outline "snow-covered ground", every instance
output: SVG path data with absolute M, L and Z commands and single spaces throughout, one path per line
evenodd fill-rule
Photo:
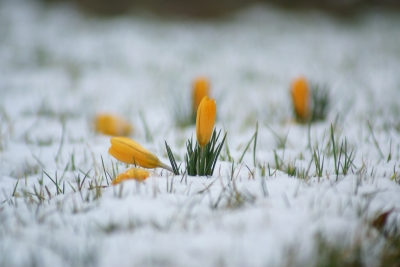
M 197 21 L 181 18 L 160 18 L 141 13 L 109 19 L 85 16 L 71 6 L 63 4 L 44 6 L 34 1 L 4 0 L 0 2 L 0 189 L 0 266 L 312 266 L 318 263 L 319 236 L 335 244 L 349 245 L 361 243 L 362 261 L 368 266 L 376 266 L 384 239 L 371 223 L 378 214 L 393 209 L 386 224 L 387 231 L 400 224 L 400 17 L 398 13 L 367 10 L 360 17 L 340 19 L 315 12 L 288 12 L 266 6 L 257 6 L 217 20 Z M 108 155 L 109 137 L 95 133 L 92 122 L 98 112 L 111 112 L 127 118 L 134 126 L 133 138 L 169 164 L 164 145 L 165 139 L 179 158 L 183 160 L 186 140 L 195 135 L 194 125 L 183 129 L 176 126 L 174 112 L 176 106 L 190 107 L 191 81 L 199 75 L 206 75 L 212 83 L 212 94 L 217 100 L 218 111 L 216 128 L 229 132 L 227 142 L 232 160 L 224 148 L 212 177 L 181 177 L 156 168 L 144 183 L 129 181 L 111 187 L 103 172 L 120 173 L 128 167 Z M 300 75 L 330 88 L 331 104 L 329 115 L 325 121 L 308 126 L 294 123 L 291 114 L 289 87 L 292 79 Z M 345 175 L 336 175 L 331 146 L 331 125 L 337 142 L 348 141 L 348 154 L 353 150 L 354 164 Z M 319 149 L 324 157 L 323 177 L 318 178 L 311 150 Z M 259 122 L 255 167 L 252 143 L 240 164 L 240 159 Z M 283 171 L 289 166 L 296 166 L 298 175 L 292 177 Z

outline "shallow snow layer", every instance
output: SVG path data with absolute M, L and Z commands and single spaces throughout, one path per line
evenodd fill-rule
M 373 266 L 379 252 L 379 232 L 367 226 L 376 215 L 394 208 L 388 219 L 391 224 L 400 226 L 400 118 L 400 15 L 370 10 L 355 18 L 344 20 L 313 12 L 296 13 L 277 10 L 267 6 L 258 6 L 218 20 L 198 21 L 159 18 L 142 14 L 106 19 L 85 16 L 68 5 L 43 6 L 33 1 L 0 1 L 0 158 L 0 266 L 280 266 L 295 261 L 294 266 L 311 266 L 315 257 L 315 238 L 320 233 L 329 240 L 351 244 L 361 240 L 365 248 L 364 261 Z M 196 177 L 174 176 L 157 168 L 143 184 L 131 181 L 112 187 L 104 174 L 104 169 L 112 175 L 128 167 L 108 155 L 109 137 L 95 134 L 91 122 L 97 112 L 111 112 L 122 115 L 134 125 L 135 131 L 131 137 L 155 153 L 167 164 L 164 139 L 178 156 L 183 159 L 186 140 L 195 134 L 194 126 L 181 129 L 175 126 L 173 111 L 176 105 L 189 106 L 192 79 L 205 74 L 212 81 L 212 93 L 218 104 L 217 128 L 228 132 L 227 144 L 235 163 L 219 160 L 212 177 Z M 329 86 L 331 98 L 331 108 L 327 120 L 309 127 L 292 122 L 288 89 L 292 79 L 303 74 L 312 81 Z M 331 123 L 338 141 L 346 140 L 355 154 L 354 165 L 346 175 L 336 175 L 333 156 L 326 151 L 322 178 L 317 177 L 310 147 L 329 151 Z M 285 165 L 292 165 L 309 174 L 302 180 L 277 169 L 274 150 Z M 238 162 L 255 129 L 259 122 L 255 167 L 253 160 L 253 146 L 246 152 L 242 164 Z M 143 120 L 151 132 L 147 135 Z M 78 176 L 83 186 L 79 192 Z M 228 160 L 225 148 L 221 155 Z M 278 144 L 284 139 L 284 148 Z

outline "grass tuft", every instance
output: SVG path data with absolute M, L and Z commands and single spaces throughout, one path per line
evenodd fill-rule
M 311 86 L 312 102 L 313 103 L 312 107 L 312 111 L 311 122 L 313 122 L 322 121 L 326 119 L 330 106 L 330 97 L 328 88 L 325 86 L 315 84 Z
M 165 140 L 165 144 L 168 156 L 169 159 L 173 170 L 173 172 L 175 175 L 179 175 L 181 173 L 180 169 L 177 164 L 174 156 L 171 150 L 169 145 L 168 145 L 166 141 Z
M 226 139 L 227 134 L 226 132 L 220 144 L 218 141 L 221 131 L 221 129 L 217 135 L 215 128 L 209 142 L 202 149 L 200 145 L 196 142 L 193 147 L 193 140 L 190 138 L 186 144 L 187 149 L 187 153 L 185 156 L 186 169 L 186 173 L 191 176 L 197 176 L 195 175 L 204 176 L 209 176 L 213 175 L 214 170 L 217 160 L 222 149 L 224 143 Z M 171 162 L 171 165 L 176 164 L 176 163 Z
M 353 162 L 355 157 L 355 153 L 353 149 L 349 150 L 349 149 L 346 137 L 341 143 L 340 148 L 337 146 L 338 142 L 335 137 L 334 134 L 334 128 L 332 124 L 330 130 L 331 136 L 331 150 L 333 154 L 334 164 L 334 171 L 336 175 L 336 181 L 338 178 L 339 174 L 347 175 L 350 170 L 351 169 L 356 167 Z

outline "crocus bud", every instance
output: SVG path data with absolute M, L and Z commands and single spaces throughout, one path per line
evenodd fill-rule
M 291 91 L 293 106 L 296 117 L 298 120 L 304 122 L 309 120 L 311 115 L 310 108 L 310 91 L 309 86 L 307 80 L 303 77 L 301 77 L 296 79 L 292 82 Z
M 138 168 L 131 168 L 129 169 L 123 173 L 119 174 L 112 182 L 113 185 L 117 184 L 125 180 L 132 179 L 139 180 L 137 181 L 142 181 L 149 177 L 149 173 L 147 170 Z
M 192 106 L 193 104 L 193 111 L 195 115 L 197 111 L 200 104 L 200 103 L 204 97 L 205 96 L 209 96 L 209 91 L 210 85 L 208 79 L 204 77 L 198 77 L 193 83 L 193 101 Z
M 206 95 L 202 100 L 200 104 L 197 112 L 196 123 L 196 137 L 198 142 L 201 147 L 205 146 L 209 141 L 211 137 L 216 117 L 216 103 L 214 99 L 210 99 Z
M 110 139 L 111 145 L 108 151 L 108 153 L 118 160 L 128 164 L 134 164 L 140 166 L 144 168 L 156 168 L 158 167 L 166 169 L 172 172 L 172 169 L 168 166 L 164 164 L 159 160 L 157 156 L 152 153 L 144 148 L 139 144 L 131 139 L 124 137 L 114 137 Z
M 109 114 L 100 114 L 96 116 L 95 121 L 95 127 L 97 132 L 108 135 L 115 136 L 125 136 L 129 135 L 132 131 L 132 127 L 129 122 L 115 115 Z

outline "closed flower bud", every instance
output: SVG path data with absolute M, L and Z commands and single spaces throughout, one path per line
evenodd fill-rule
M 149 173 L 148 171 L 144 169 L 135 168 L 131 168 L 129 169 L 123 173 L 119 174 L 112 182 L 113 185 L 117 184 L 125 180 L 132 179 L 139 180 L 137 181 L 142 181 L 149 177 Z
M 128 136 L 132 131 L 132 127 L 129 122 L 128 122 L 121 118 L 115 115 L 109 114 L 100 114 L 96 116 L 95 121 L 95 127 L 97 132 L 100 133 L 113 136 Z
M 310 108 L 310 91 L 309 86 L 307 81 L 304 77 L 300 77 L 300 78 L 295 79 L 292 83 L 291 93 L 294 111 L 297 119 L 302 122 L 305 122 L 309 120 L 311 115 Z
M 149 151 L 144 148 L 139 144 L 131 139 L 124 137 L 114 137 L 110 139 L 111 147 L 109 148 L 108 153 L 118 160 L 128 164 L 134 164 L 140 166 L 144 168 L 155 168 L 160 167 L 172 171 L 170 167 L 164 164 L 159 160 L 157 156 L 153 154 Z
M 202 100 L 200 104 L 197 112 L 196 123 L 196 137 L 198 142 L 201 147 L 205 146 L 209 141 L 211 137 L 216 117 L 216 103 L 214 99 L 210 99 L 206 95 Z
M 198 77 L 193 83 L 193 104 L 192 102 L 193 107 L 193 111 L 195 116 L 201 101 L 204 97 L 205 96 L 209 96 L 209 89 L 210 87 L 208 79 L 204 77 Z

